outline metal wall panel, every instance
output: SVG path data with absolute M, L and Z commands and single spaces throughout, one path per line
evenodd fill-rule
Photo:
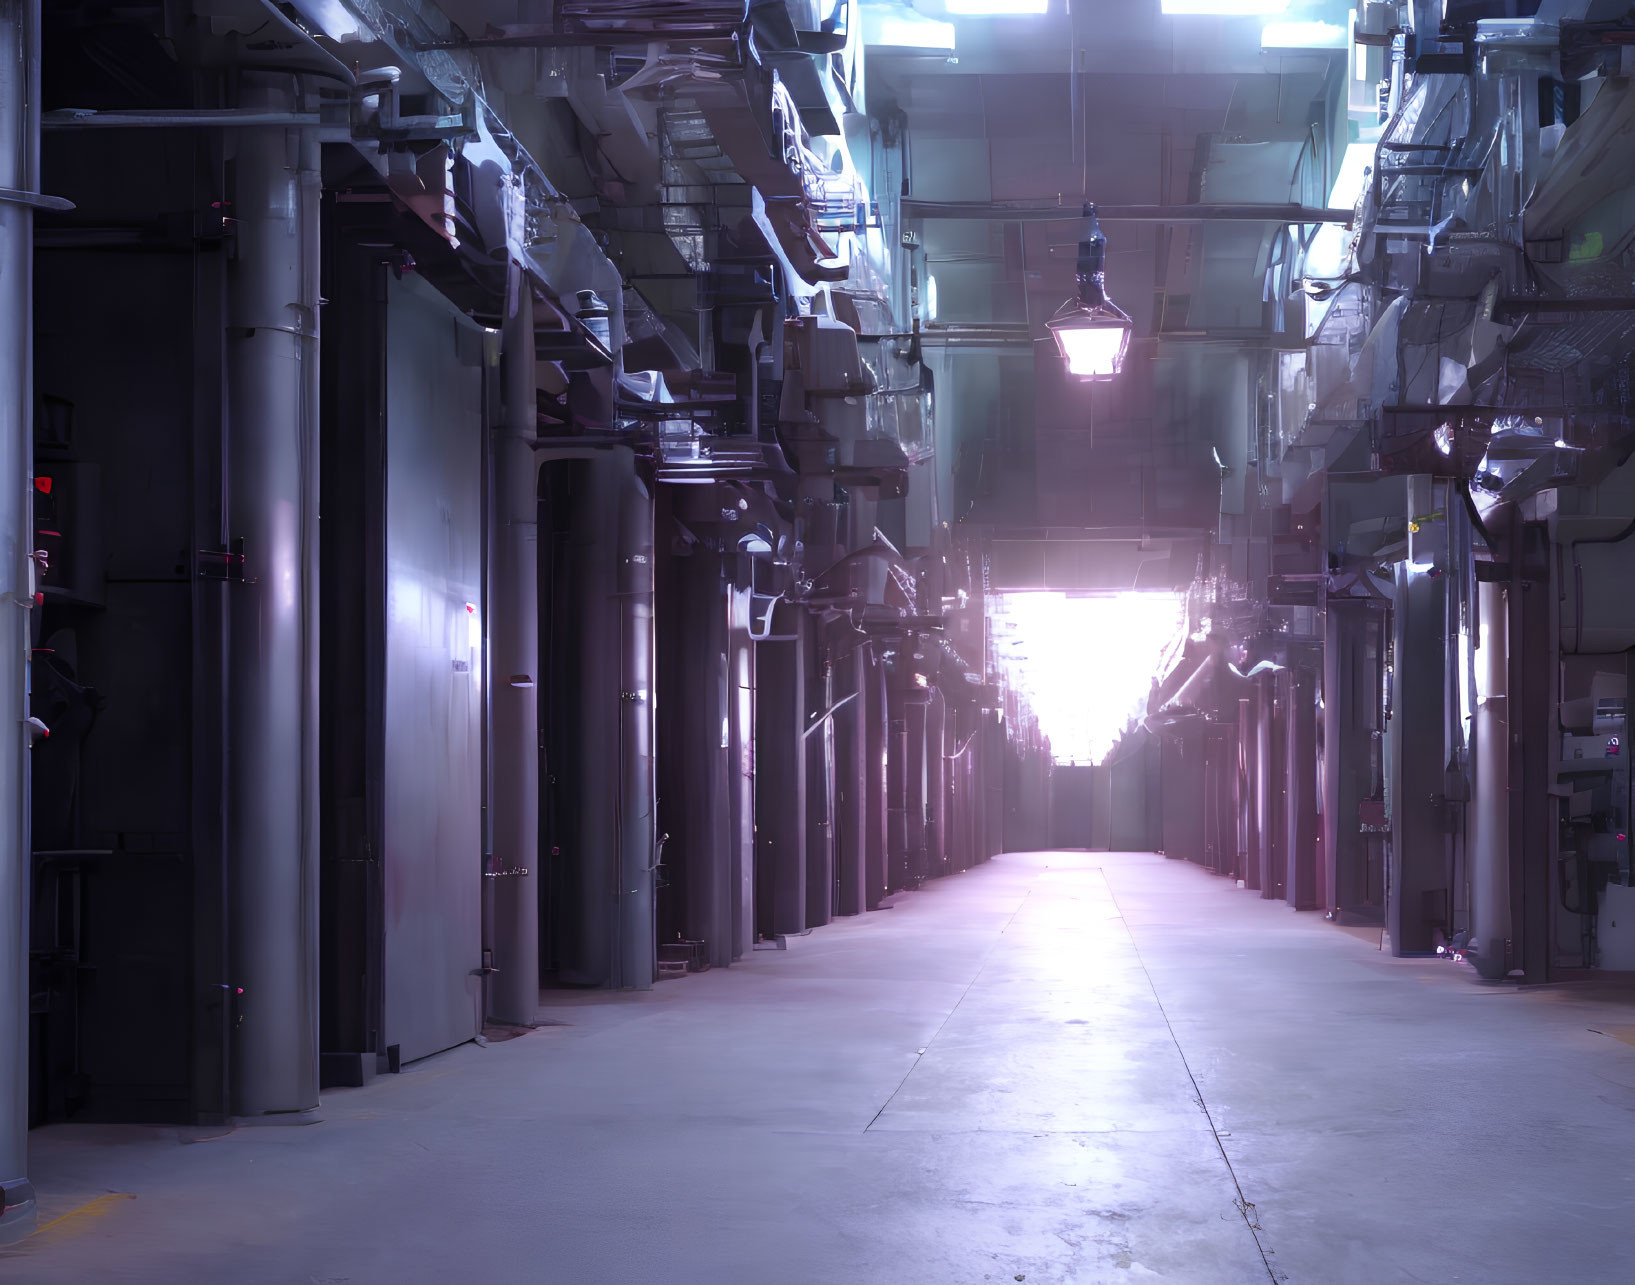
M 478 1032 L 480 941 L 481 805 L 481 692 L 482 388 L 480 332 L 428 286 L 408 278 L 390 283 L 387 327 L 385 805 L 383 834 L 385 895 L 384 1046 L 397 1046 L 403 1062 L 467 1041 Z

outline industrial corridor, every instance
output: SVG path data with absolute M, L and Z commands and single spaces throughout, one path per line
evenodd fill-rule
M 1012 854 L 862 918 L 652 992 L 545 997 L 546 1027 L 501 1043 L 453 1050 L 365 1088 L 327 1094 L 321 1122 L 297 1128 L 51 1126 L 35 1139 L 35 1179 L 51 1194 L 47 1230 L 0 1259 L 0 1275 L 35 1285 L 412 1281 L 553 1282 L 893 1282 L 897 1285 L 1174 1281 L 1235 1285 L 1271 1280 L 1346 1285 L 1428 1278 L 1498 1285 L 1627 1280 L 1620 1226 L 1633 1190 L 1635 1051 L 1631 1011 L 1593 994 L 1472 986 L 1447 963 L 1402 960 L 1154 854 Z
M 1348 1283 L 1631 1285 L 1635 1198 L 1635 0 L 0 0 L 0 1284 L 443 1285 Z

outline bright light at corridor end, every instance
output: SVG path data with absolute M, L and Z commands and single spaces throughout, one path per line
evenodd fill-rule
M 1165 14 L 1196 15 L 1246 16 L 1280 14 L 1287 10 L 1290 0 L 1162 0 L 1161 12 Z
M 1152 684 L 1174 660 L 1184 642 L 1187 621 L 1186 600 L 1181 594 L 1134 591 L 1072 596 L 1058 592 L 1013 592 L 996 595 L 991 610 L 994 644 L 1011 685 L 1022 694 L 1038 718 L 1057 762 L 1100 763 L 1132 720 L 1143 715 Z

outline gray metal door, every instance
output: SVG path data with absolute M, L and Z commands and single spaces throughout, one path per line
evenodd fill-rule
M 468 1040 L 480 1030 L 480 962 L 482 618 L 482 333 L 425 283 L 409 278 L 389 283 L 387 333 L 383 880 L 384 884 L 384 1046 L 396 1045 L 405 1063 Z

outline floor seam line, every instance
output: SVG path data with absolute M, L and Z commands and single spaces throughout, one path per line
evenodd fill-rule
M 1210 1109 L 1161 998 L 1157 987 L 1104 867 L 1099 867 L 1104 883 L 1145 977 L 1193 1090 L 1237 1195 L 1236 1206 L 1255 1244 L 1269 1278 L 1276 1285 L 1288 1278 L 1280 1277 L 1270 1262 L 1271 1253 L 1262 1240 L 1258 1217 L 1249 1213 L 1255 1207 L 1246 1197 Z
M 972 978 L 940 1024 L 892 1092 L 865 1127 L 863 1133 L 868 1133 L 901 1091 L 918 1066 L 983 974 L 993 954 L 1031 896 L 1034 887 L 1030 884 L 1017 908 L 996 935 L 995 940 L 980 962 Z

